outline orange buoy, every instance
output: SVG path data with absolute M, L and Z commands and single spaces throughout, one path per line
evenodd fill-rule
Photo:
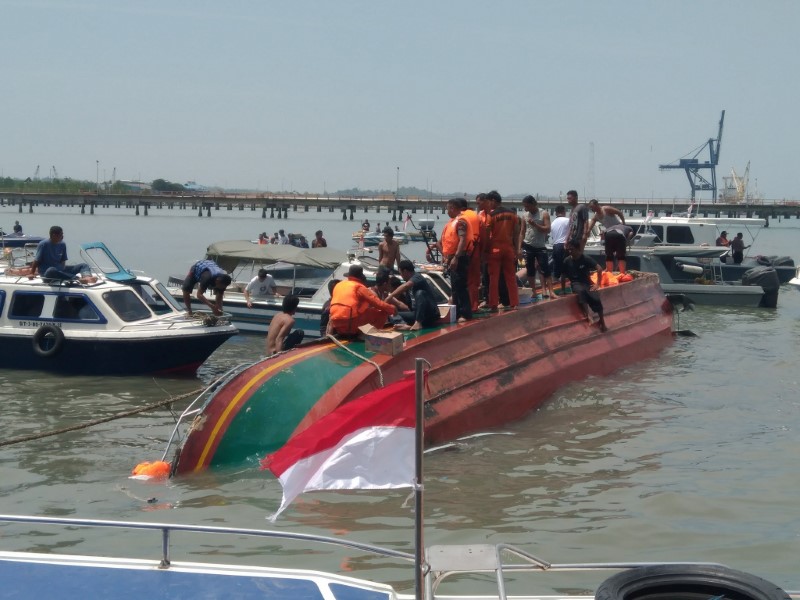
M 143 479 L 161 479 L 168 478 L 170 473 L 171 467 L 170 463 L 162 461 L 156 461 L 150 462 L 147 461 L 137 464 L 132 471 L 132 477 Z

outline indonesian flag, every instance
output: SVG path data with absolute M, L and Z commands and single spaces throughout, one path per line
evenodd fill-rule
M 406 230 L 408 225 L 411 220 L 411 214 L 407 212 L 404 219 L 403 224 L 403 228 L 404 232 Z
M 306 491 L 352 489 L 387 489 L 413 486 L 415 474 L 415 404 L 414 379 L 412 375 L 347 403 L 292 438 L 279 450 L 266 456 L 261 462 L 262 469 L 269 469 L 281 482 L 283 489 L 282 503 L 277 512 L 269 518 L 273 522 L 298 495 Z

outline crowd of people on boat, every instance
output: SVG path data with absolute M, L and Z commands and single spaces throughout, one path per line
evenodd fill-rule
M 450 220 L 446 223 L 437 244 L 443 267 L 450 280 L 457 322 L 468 322 L 480 311 L 495 313 L 501 310 L 516 310 L 520 304 L 518 275 L 528 279 L 534 289 L 537 274 L 541 280 L 542 300 L 556 297 L 553 276 L 560 279 L 562 290 L 567 278 L 587 319 L 591 320 L 589 309 L 597 315 L 597 323 L 601 330 L 606 330 L 602 305 L 595 288 L 602 285 L 603 267 L 583 253 L 590 231 L 596 222 L 604 225 L 607 265 L 618 264 L 621 271 L 625 272 L 625 251 L 633 230 L 626 225 L 622 212 L 611 206 L 602 206 L 596 201 L 580 206 L 576 190 L 568 192 L 567 201 L 573 211 L 566 217 L 566 207 L 558 206 L 555 219 L 538 206 L 536 198 L 529 195 L 523 199 L 524 214 L 520 217 L 515 210 L 504 205 L 500 194 L 496 190 L 476 195 L 473 209 L 464 198 L 452 198 L 445 207 Z M 379 266 L 375 286 L 368 288 L 361 265 L 352 265 L 347 277 L 332 288 L 325 328 L 320 334 L 357 335 L 361 326 L 368 325 L 379 327 L 392 324 L 398 329 L 419 329 L 433 325 L 440 319 L 434 294 L 427 279 L 415 270 L 413 263 L 403 260 L 391 226 L 383 229 L 384 239 L 379 245 Z M 518 274 L 517 266 L 520 259 L 525 259 L 525 269 Z M 552 256 L 545 245 L 550 235 L 553 243 Z M 392 282 L 393 274 L 400 274 L 401 281 Z M 590 278 L 597 272 L 597 284 Z

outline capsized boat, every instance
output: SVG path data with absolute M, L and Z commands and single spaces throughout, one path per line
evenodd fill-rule
M 428 379 L 429 393 L 425 408 L 425 439 L 430 445 L 448 441 L 473 432 L 499 426 L 522 417 L 539 406 L 561 385 L 592 375 L 605 375 L 620 367 L 655 355 L 672 341 L 672 310 L 654 274 L 643 274 L 632 281 L 600 289 L 608 331 L 604 333 L 584 318 L 574 297 L 567 296 L 459 324 L 450 322 L 425 331 L 402 333 L 404 345 L 395 355 L 373 352 L 368 346 L 369 340 L 340 342 L 325 338 L 278 355 L 233 369 L 207 390 L 184 413 L 171 439 L 175 441 L 191 421 L 190 430 L 172 462 L 175 473 L 183 474 L 225 465 L 256 464 L 265 454 L 282 446 L 293 433 L 300 431 L 341 404 L 400 378 L 405 371 L 413 368 L 414 357 L 423 357 L 432 364 Z
M 92 269 L 92 276 L 81 281 L 60 282 L 27 277 L 30 270 L 26 265 L 10 265 L 0 268 L 0 368 L 31 369 L 71 374 L 122 375 L 162 373 L 192 373 L 223 343 L 238 332 L 228 319 L 199 314 L 194 318 L 189 318 L 157 279 L 127 271 L 101 242 L 81 245 L 81 254 Z

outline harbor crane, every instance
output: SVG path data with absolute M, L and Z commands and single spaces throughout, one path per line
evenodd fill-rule
M 716 202 L 717 196 L 716 167 L 718 163 L 725 114 L 725 110 L 722 110 L 717 137 L 710 139 L 694 151 L 689 158 L 684 157 L 673 163 L 659 165 L 660 170 L 683 169 L 689 181 L 691 189 L 691 199 L 694 203 L 696 191 L 711 191 L 713 202 Z M 698 157 L 707 146 L 709 150 L 709 160 L 701 162 Z M 706 171 L 707 175 L 701 174 L 701 171 Z

